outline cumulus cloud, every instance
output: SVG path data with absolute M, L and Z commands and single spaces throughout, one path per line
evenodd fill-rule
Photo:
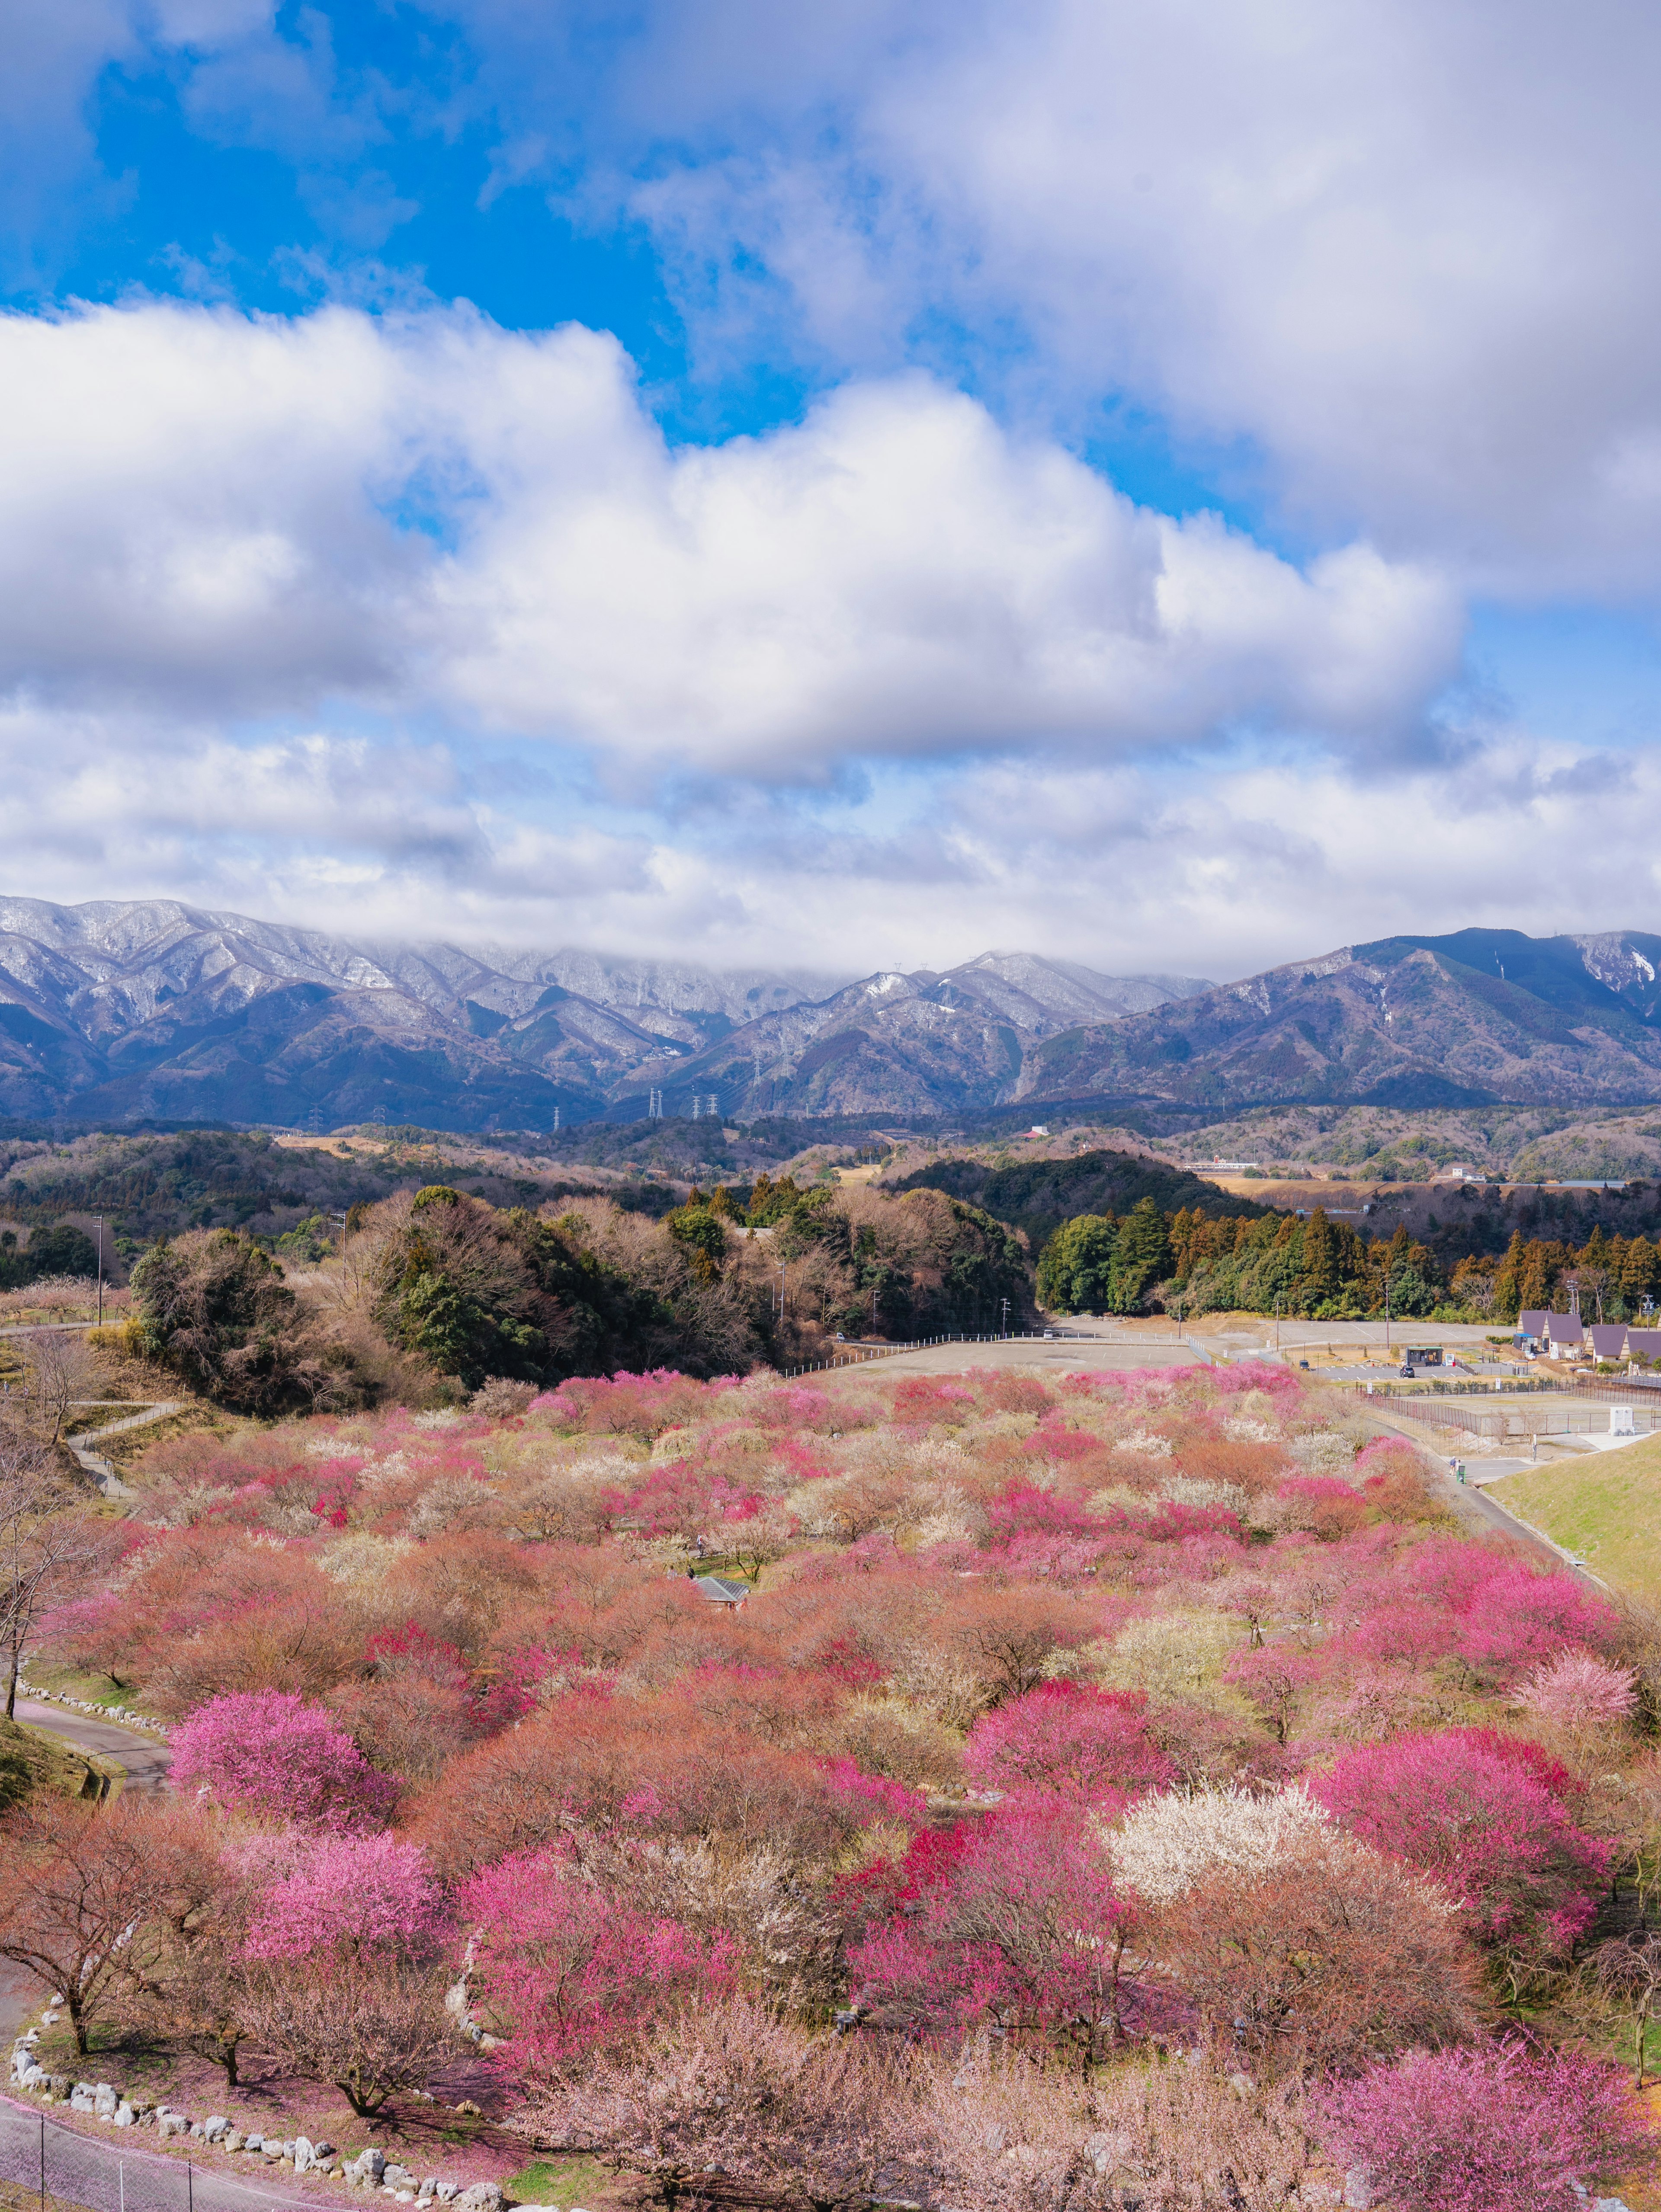
M 1221 11 L 1198 0 L 1035 0 L 1020 7 L 901 0 L 859 7 L 835 40 L 745 0 L 661 1 L 612 62 L 580 192 L 610 185 L 678 268 L 681 297 L 711 342 L 748 353 L 783 344 L 837 374 L 966 347 L 982 374 L 1063 415 L 1129 398 L 1207 448 L 1244 441 L 1269 492 L 1317 526 L 1454 564 L 1474 586 L 1501 591 L 1654 589 L 1661 583 L 1661 318 L 1649 271 L 1661 155 L 1646 94 L 1661 57 L 1661 19 L 1634 0 L 1593 0 L 1573 21 L 1541 0 L 1247 0 Z M 457 3 L 482 55 L 503 138 L 568 151 L 572 82 L 522 11 L 487 0 Z
M 1245 725 L 1308 732 L 1362 749 L 1411 734 L 1458 665 L 1461 609 L 1439 575 L 1354 544 L 1298 568 L 1207 515 L 1179 522 L 1137 507 L 1055 443 L 1011 435 L 977 402 L 919 377 L 843 387 L 794 428 L 672 451 L 642 408 L 629 361 L 612 339 L 581 328 L 513 335 L 464 310 L 374 319 L 340 307 L 288 322 L 152 302 L 0 323 L 0 682 L 27 696 L 237 712 L 305 711 L 332 695 L 403 709 L 435 699 L 464 719 L 596 747 L 608 759 L 790 778 L 844 758 L 1062 742 L 1107 750 L 1199 742 Z

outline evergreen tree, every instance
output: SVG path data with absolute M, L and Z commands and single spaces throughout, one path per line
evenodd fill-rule
M 1139 1200 L 1120 1225 L 1116 1241 L 1113 1273 L 1113 1310 L 1130 1313 L 1138 1310 L 1150 1289 L 1171 1272 L 1171 1253 L 1165 1218 L 1150 1195 Z
M 1555 1258 L 1556 1248 L 1539 1239 L 1531 1240 L 1524 1248 L 1519 1289 L 1519 1310 L 1549 1310 L 1560 1272 Z
M 1515 1322 L 1523 1305 L 1522 1291 L 1525 1261 L 1525 1244 L 1520 1231 L 1515 1231 L 1495 1278 L 1494 1307 L 1496 1317 L 1507 1322 Z
M 1039 1303 L 1054 1311 L 1114 1311 L 1114 1262 L 1119 1226 L 1112 1216 L 1084 1215 L 1063 1224 L 1050 1237 L 1039 1261 L 1037 1287 Z
M 1311 1310 L 1335 1297 L 1339 1286 L 1338 1248 L 1333 1228 L 1323 1208 L 1315 1207 L 1306 1225 L 1303 1243 L 1303 1273 L 1300 1288 L 1302 1299 Z
M 1658 1249 L 1640 1235 L 1627 1241 L 1621 1255 L 1620 1278 L 1622 1294 L 1630 1316 L 1639 1313 L 1643 1298 L 1655 1296 L 1658 1280 Z

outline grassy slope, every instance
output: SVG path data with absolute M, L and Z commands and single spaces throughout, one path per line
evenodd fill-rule
M 1495 1498 L 1585 1561 L 1597 1575 L 1652 1600 L 1661 1600 L 1661 1434 L 1627 1448 L 1530 1468 L 1488 1486 Z
M 16 1804 L 34 1790 L 46 1789 L 76 1797 L 83 1793 L 89 1773 L 119 1778 L 120 1770 L 114 1763 L 75 1751 L 61 1740 L 43 1730 L 7 1721 L 0 1715 L 0 1810 Z

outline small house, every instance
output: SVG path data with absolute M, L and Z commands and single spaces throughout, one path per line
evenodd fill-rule
M 1594 1356 L 1599 1360 L 1614 1361 L 1621 1359 L 1625 1354 L 1628 1331 L 1625 1323 L 1597 1323 L 1591 1326 L 1588 1331 Z
M 1547 1334 L 1552 1350 L 1579 1350 L 1584 1346 L 1585 1329 L 1579 1314 L 1565 1315 L 1553 1313 L 1545 1316 Z

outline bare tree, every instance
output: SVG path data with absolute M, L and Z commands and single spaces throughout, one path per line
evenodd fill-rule
M 1610 1995 L 1624 2001 L 1634 2020 L 1635 2087 L 1644 2087 L 1646 2031 L 1655 2012 L 1658 1993 L 1661 1993 L 1661 1935 L 1650 1931 L 1638 1931 L 1630 1938 L 1615 1938 L 1600 1944 L 1593 1957 L 1594 1970 L 1600 1985 Z
M 27 1423 L 55 1449 L 60 1440 L 71 1407 L 100 1383 L 100 1371 L 97 1358 L 79 1331 L 42 1329 L 31 1331 L 19 1340 L 27 1367 L 22 1401 Z
M 916 2063 L 906 2051 L 874 2048 L 861 2039 L 805 2035 L 750 1999 L 700 2007 L 672 2026 L 660 2026 L 630 2056 L 585 2068 L 581 2079 L 526 2115 L 527 2131 L 594 2150 L 619 2166 L 651 2177 L 666 2203 L 704 2201 L 711 2170 L 741 2185 L 727 2201 L 767 2203 L 754 2189 L 784 2181 L 789 2202 L 815 2212 L 837 2212 L 885 2197 L 911 2199 L 928 2147 L 918 2108 Z
M 247 2021 L 260 2046 L 281 2056 L 298 2074 L 334 2084 L 360 2117 L 371 2118 L 399 2092 L 424 2088 L 431 2076 L 459 2054 L 457 2028 L 443 2002 L 448 1976 L 441 1964 L 394 1956 L 337 1961 L 326 1972 L 313 1957 L 272 1964 L 249 1973 Z
M 8 1656 L 6 1717 L 15 1718 L 16 1694 L 24 1656 L 37 1620 L 48 1604 L 70 1591 L 92 1564 L 94 1553 L 93 1524 L 71 1488 L 55 1470 L 41 1440 L 26 1431 L 0 1425 L 0 1633 Z
M 63 1995 L 78 2051 L 85 2055 L 89 2025 L 114 2010 L 131 1976 L 143 1971 L 151 1946 L 166 1940 L 167 1909 L 177 1891 L 199 1879 L 198 1852 L 176 1808 L 117 1800 L 105 1808 L 45 1795 L 8 1820 L 0 1836 L 0 1954 Z

